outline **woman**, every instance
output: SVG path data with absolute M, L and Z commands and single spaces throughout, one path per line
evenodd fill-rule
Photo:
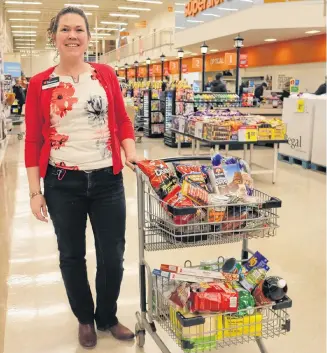
M 84 58 L 90 39 L 90 33 L 88 21 L 83 11 L 75 7 L 68 7 L 61 10 L 51 22 L 48 32 L 50 39 L 60 54 L 60 64 L 33 77 L 30 81 L 26 105 L 26 135 L 25 160 L 29 183 L 32 212 L 39 221 L 47 222 L 47 208 L 51 217 L 57 238 L 60 257 L 60 267 L 71 308 L 79 322 L 79 341 L 84 348 L 94 348 L 97 342 L 94 320 L 99 330 L 109 330 L 117 339 L 126 340 L 135 337 L 131 331 L 119 323 L 116 316 L 118 299 L 123 273 L 123 257 L 125 245 L 125 223 L 126 213 L 120 147 L 124 150 L 127 166 L 133 169 L 133 163 L 137 162 L 133 127 L 126 113 L 118 81 L 114 71 L 107 65 L 85 63 Z M 85 257 L 85 233 L 88 214 L 94 232 L 97 261 L 96 289 L 97 293 L 96 309 L 94 314 L 94 305 L 87 277 Z M 40 185 L 40 178 L 44 178 L 44 197 Z

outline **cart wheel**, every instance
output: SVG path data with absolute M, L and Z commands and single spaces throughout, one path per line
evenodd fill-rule
M 141 330 L 138 323 L 137 323 L 135 327 L 135 332 L 136 342 L 138 347 L 143 348 L 145 344 L 145 329 Z
M 18 140 L 22 140 L 23 139 L 23 135 L 22 134 L 18 134 Z

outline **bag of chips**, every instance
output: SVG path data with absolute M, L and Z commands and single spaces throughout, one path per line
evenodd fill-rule
M 138 166 L 146 176 L 148 176 L 151 185 L 157 194 L 161 199 L 165 198 L 178 184 L 178 179 L 169 168 L 166 163 L 160 160 L 145 160 L 137 163 Z

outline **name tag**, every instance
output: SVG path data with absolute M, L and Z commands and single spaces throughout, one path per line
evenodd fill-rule
M 47 80 L 43 80 L 42 85 L 42 90 L 44 90 L 55 87 L 59 86 L 59 77 L 53 77 L 55 78 L 51 78 Z

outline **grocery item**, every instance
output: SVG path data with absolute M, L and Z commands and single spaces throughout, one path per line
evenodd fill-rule
M 252 292 L 252 291 L 266 276 L 267 271 L 265 269 L 259 268 L 253 268 L 248 272 L 240 282 L 243 287 L 249 291 Z
M 176 176 L 172 172 L 167 165 L 167 164 L 160 160 L 145 160 L 137 163 L 138 167 L 141 169 L 143 173 L 149 177 L 149 180 L 153 188 L 158 195 L 161 199 L 165 198 L 173 189 L 173 188 L 177 186 L 178 180 Z
M 186 282 L 183 282 L 179 284 L 174 291 L 173 290 L 170 296 L 169 295 L 169 300 L 179 307 L 182 308 L 186 307 L 186 305 L 189 299 L 190 295 L 190 284 Z
M 238 300 L 238 294 L 233 288 L 222 283 L 209 283 L 209 287 L 205 289 L 205 292 L 191 292 L 190 298 L 191 300 L 191 312 L 237 312 Z
M 258 285 L 258 287 L 253 291 L 253 295 L 256 299 L 257 305 L 262 305 L 267 302 L 278 301 L 282 300 L 285 296 L 288 290 L 287 284 L 285 280 L 279 277 L 273 276 L 268 277 Z
M 227 273 L 231 273 L 238 274 L 242 272 L 242 265 L 234 258 L 230 258 L 226 260 L 222 268 L 222 271 Z
M 241 317 L 226 315 L 223 318 L 223 322 L 224 330 L 223 332 L 224 338 L 234 337 L 249 336 L 258 337 L 262 336 L 262 326 L 263 314 L 257 313 L 253 315 L 248 315 Z
M 256 303 L 253 297 L 250 292 L 243 288 L 238 282 L 234 281 L 232 284 L 234 291 L 235 289 L 238 293 L 238 311 L 237 316 L 239 316 L 252 315 L 254 312 L 254 308 L 256 304 Z
M 268 259 L 261 254 L 260 252 L 256 251 L 253 256 L 244 263 L 243 264 L 247 271 L 249 271 L 254 268 L 264 268 L 268 263 Z
M 177 176 L 181 179 L 183 175 L 193 173 L 201 173 L 201 166 L 199 165 L 194 165 L 178 163 L 173 163 L 173 165 L 176 171 Z
M 185 174 L 181 177 L 181 182 L 183 182 L 185 180 L 189 181 L 189 182 L 197 184 L 207 191 L 208 191 L 204 174 L 201 172 L 191 172 L 193 173 Z
M 194 276 L 204 277 L 223 280 L 226 278 L 219 272 L 203 270 L 198 268 L 186 267 L 180 267 L 172 265 L 168 265 L 162 264 L 160 268 L 161 270 L 173 273 L 175 273 Z
M 188 182 L 190 181 L 184 180 L 182 186 L 182 194 L 187 197 L 191 199 L 196 204 L 201 206 L 208 205 L 209 197 L 209 195 L 207 191 L 197 184 L 193 183 Z
M 246 208 L 242 208 L 240 207 L 236 208 L 232 207 L 228 207 L 226 213 L 225 212 L 225 217 L 223 221 L 221 226 L 221 230 L 224 231 L 236 230 L 243 226 L 247 217 L 247 212 Z

